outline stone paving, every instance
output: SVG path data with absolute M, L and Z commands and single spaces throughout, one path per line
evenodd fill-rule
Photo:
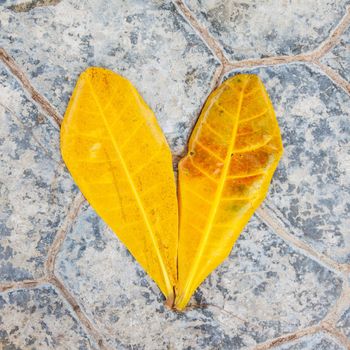
M 0 5 L 0 163 L 0 349 L 158 349 L 345 350 L 350 348 L 350 1 L 290 1 L 268 0 L 264 1 L 184 0 L 173 1 L 117 0 L 1 0 Z M 110 68 L 130 79 L 154 111 L 173 151 L 174 166 L 183 153 L 190 133 L 205 99 L 214 87 L 228 77 L 239 72 L 252 72 L 262 77 L 274 104 L 282 133 L 285 153 L 272 182 L 268 198 L 250 221 L 226 261 L 208 277 L 193 297 L 186 312 L 176 313 L 166 308 L 160 291 L 115 236 L 88 205 L 74 184 L 60 157 L 59 146 L 59 126 L 77 77 L 87 67 L 92 65 Z

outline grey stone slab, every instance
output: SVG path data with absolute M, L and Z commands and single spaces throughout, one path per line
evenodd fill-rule
M 350 83 L 350 26 L 343 34 L 340 38 L 339 43 L 329 52 L 321 59 L 321 62 L 326 64 L 330 67 L 336 71 L 346 80 Z
M 55 236 L 67 213 L 67 208 L 76 194 L 77 190 L 60 160 L 59 143 L 59 130 L 27 96 L 15 78 L 0 63 L 0 113 L 1 117 L 0 130 L 0 276 L 0 282 L 37 278 L 43 275 L 44 265 L 49 247 Z
M 63 114 L 69 98 L 78 76 L 87 66 L 105 66 L 127 77 L 137 88 L 155 113 L 175 153 L 181 153 L 193 124 L 187 123 L 194 120 L 212 86 L 212 77 L 219 64 L 216 58 L 179 13 L 170 1 L 143 1 L 139 0 L 125 1 L 113 0 L 74 1 L 64 0 L 55 6 L 37 7 L 27 12 L 2 11 L 0 15 L 1 23 L 0 43 L 15 59 L 27 74 L 36 88 Z
M 291 247 L 276 235 L 254 216 L 228 258 L 202 285 L 192 300 L 191 305 L 184 313 L 176 313 L 167 309 L 163 305 L 164 300 L 158 289 L 111 231 L 105 225 L 87 204 L 82 210 L 67 237 L 57 258 L 56 271 L 98 330 L 106 337 L 113 348 L 124 349 L 134 348 L 139 349 L 243 349 L 295 330 L 314 324 L 322 320 L 340 295 L 342 283 L 337 275 Z
M 350 235 L 348 234 L 350 225 L 350 113 L 350 96 L 337 86 L 326 76 L 314 67 L 302 64 L 291 64 L 250 70 L 245 71 L 258 74 L 264 82 L 274 104 L 280 127 L 285 151 L 271 184 L 268 199 L 264 202 L 263 206 L 274 213 L 286 226 L 289 232 L 303 240 L 315 249 L 342 263 L 350 263 Z
M 336 325 L 337 328 L 341 331 L 350 339 L 350 300 L 349 303 L 349 308 L 345 310 L 338 321 Z
M 320 332 L 312 335 L 303 337 L 297 340 L 280 346 L 274 347 L 271 349 L 278 350 L 347 350 L 344 346 L 340 344 L 334 339 L 328 335 L 324 333 Z
M 45 284 L 44 286 L 32 289 L 20 289 L 0 294 L 0 348 L 4 350 L 27 350 L 32 349 L 41 350 L 53 349 L 58 350 L 77 349 L 81 350 L 94 349 L 98 349 L 95 343 L 89 336 L 76 318 L 72 309 L 53 287 Z
M 227 56 L 232 60 L 239 60 L 251 58 L 259 58 L 282 55 L 294 55 L 310 51 L 318 47 L 330 34 L 332 30 L 346 12 L 346 6 L 350 3 L 348 0 L 328 1 L 319 0 L 309 1 L 252 0 L 242 1 L 208 0 L 183 0 L 202 24 L 208 28 L 212 36 L 219 42 Z

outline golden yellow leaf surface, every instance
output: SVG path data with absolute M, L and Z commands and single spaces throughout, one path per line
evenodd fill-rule
M 99 215 L 112 229 L 142 266 L 158 285 L 171 304 L 174 297 L 173 288 L 176 282 L 176 265 L 178 241 L 178 213 L 175 182 L 172 165 L 172 157 L 169 147 L 153 113 L 130 82 L 114 72 L 101 68 L 91 67 L 81 74 L 66 111 L 61 129 L 61 150 L 63 158 L 72 176 L 86 198 Z
M 235 241 L 255 210 L 266 196 L 269 184 L 283 151 L 280 132 L 272 104 L 260 79 L 254 75 L 241 74 L 230 78 L 211 94 L 206 102 L 190 139 L 187 155 L 179 163 L 179 194 L 180 224 L 178 262 L 178 280 L 175 307 L 180 310 L 184 309 L 194 291 L 199 285 L 229 254 Z

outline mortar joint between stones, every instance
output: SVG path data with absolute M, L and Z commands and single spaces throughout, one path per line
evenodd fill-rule
M 219 60 L 220 66 L 213 75 L 212 84 L 216 86 L 221 82 L 225 74 L 233 70 L 264 66 L 302 62 L 311 63 L 317 66 L 326 75 L 349 94 L 350 90 L 350 84 L 335 71 L 321 62 L 322 58 L 338 43 L 341 36 L 350 24 L 350 7 L 348 7 L 346 13 L 338 24 L 318 48 L 308 53 L 291 56 L 280 56 L 256 59 L 249 59 L 233 62 L 228 59 L 217 40 L 210 34 L 208 29 L 198 21 L 196 17 L 185 4 L 182 0 L 173 0 L 174 4 L 185 19 Z M 51 245 L 45 266 L 45 277 L 32 280 L 4 283 L 0 284 L 0 292 L 5 292 L 9 290 L 23 288 L 34 288 L 45 283 L 50 283 L 56 287 L 71 306 L 79 321 L 84 325 L 86 330 L 102 350 L 108 349 L 102 336 L 85 314 L 73 296 L 55 274 L 55 260 L 68 232 L 79 214 L 80 209 L 84 201 L 81 195 L 77 195 L 67 215 L 64 227 L 58 232 L 53 244 Z M 342 310 L 339 306 L 345 304 L 350 293 L 350 286 L 343 286 L 343 291 L 336 304 L 318 324 L 271 340 L 254 348 L 256 350 L 264 350 L 271 349 L 278 344 L 282 344 L 305 336 L 313 334 L 322 330 L 331 334 L 342 344 L 350 349 L 350 341 L 334 325 L 336 318 Z M 63 118 L 47 99 L 36 90 L 20 67 L 4 48 L 0 48 L 0 59 L 16 78 L 31 97 L 48 115 L 59 127 Z M 309 247 L 304 253 L 309 253 L 313 248 Z M 278 222 L 279 229 L 286 230 Z M 313 251 L 315 260 L 318 253 Z M 344 274 L 343 283 L 347 281 Z M 343 266 L 340 270 L 344 273 Z M 271 219 L 276 222 L 275 218 Z

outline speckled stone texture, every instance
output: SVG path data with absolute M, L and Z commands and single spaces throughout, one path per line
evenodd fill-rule
M 338 74 L 349 82 L 349 28 L 331 39 L 332 45 L 320 60 L 309 55 L 310 63 L 288 63 L 263 67 L 258 58 L 311 52 L 326 40 L 342 19 L 350 20 L 350 13 L 345 13 L 350 1 L 260 1 L 184 0 L 185 6 L 181 1 L 145 0 L 0 0 L 0 44 L 19 66 L 0 58 L 0 350 L 55 349 L 235 350 L 344 350 L 350 348 L 350 265 L 350 99 L 348 87 L 336 78 Z M 194 30 L 203 26 L 212 37 L 230 60 L 254 59 L 257 67 L 228 72 L 224 78 L 239 72 L 256 73 L 262 78 L 272 99 L 281 129 L 285 151 L 261 211 L 251 219 L 227 260 L 200 286 L 185 313 L 176 313 L 167 309 L 159 289 L 86 202 L 78 211 L 76 198 L 79 192 L 62 163 L 59 148 L 59 127 L 48 113 L 50 109 L 31 99 L 29 83 L 62 115 L 79 74 L 89 65 L 104 66 L 124 75 L 135 84 L 156 115 L 168 139 L 176 161 L 185 148 L 188 137 L 205 99 L 217 82 L 221 67 L 218 59 L 209 48 L 212 43 L 207 34 Z M 325 65 L 334 72 L 332 81 L 322 70 Z M 23 85 L 16 76 L 27 76 L 29 81 Z M 187 5 L 193 16 L 180 12 Z M 233 67 L 222 62 L 226 73 Z
M 346 348 L 340 344 L 334 339 L 328 335 L 321 333 L 317 333 L 310 336 L 302 337 L 301 339 L 279 346 L 272 348 L 275 350 L 346 350 Z
M 210 33 L 219 43 L 230 60 L 239 60 L 251 58 L 259 58 L 284 55 L 293 55 L 308 52 L 317 48 L 329 35 L 332 30 L 345 13 L 346 6 L 350 4 L 349 0 L 325 1 L 321 0 L 305 1 L 258 0 L 238 1 L 214 0 L 184 0 L 185 4 L 191 9 L 200 22 L 208 28 Z
M 163 299 L 157 287 L 142 270 L 126 250 L 89 207 L 84 207 L 63 245 L 57 261 L 57 272 L 82 307 L 113 347 L 121 346 L 126 348 L 132 345 L 141 348 L 143 344 L 151 344 L 148 349 L 183 349 L 188 347 L 203 349 L 241 349 L 307 326 L 321 320 L 339 297 L 342 282 L 335 274 L 289 246 L 257 218 L 253 218 L 235 247 L 229 259 L 206 280 L 197 293 L 189 310 L 184 314 L 177 314 L 164 308 L 162 304 Z M 150 319 L 152 322 L 144 326 Z
M 344 311 L 336 325 L 337 328 L 341 331 L 350 339 L 350 306 L 348 309 Z M 349 303 L 350 305 L 350 302 Z
M 37 278 L 42 276 L 48 250 L 58 230 L 68 213 L 68 207 L 77 191 L 60 158 L 58 141 L 59 137 L 59 130 L 27 96 L 20 85 L 0 63 L 0 113 L 1 117 L 0 130 L 0 273 L 0 282 L 6 282 Z
M 74 315 L 73 311 L 65 301 L 54 288 L 45 285 L 39 288 L 25 290 L 21 289 L 0 294 L 0 348 L 4 350 L 35 349 L 39 350 L 54 349 L 60 350 L 75 349 L 83 350 L 92 349 L 99 349 L 79 323 Z
M 213 87 L 211 79 L 219 63 L 207 47 L 169 1 L 145 1 L 141 0 L 125 1 L 94 0 L 92 1 L 62 1 L 56 6 L 34 8 L 28 12 L 4 11 L 1 16 L 1 25 L 0 44 L 14 55 L 36 88 L 63 114 L 78 75 L 87 67 L 96 65 L 112 69 L 128 78 L 138 89 L 155 113 L 175 153 L 181 153 L 192 126 L 187 121 L 198 113 L 207 95 Z
M 328 53 L 323 57 L 321 61 L 336 71 L 346 80 L 350 83 L 350 26 L 343 34 L 340 39 L 338 44 Z

